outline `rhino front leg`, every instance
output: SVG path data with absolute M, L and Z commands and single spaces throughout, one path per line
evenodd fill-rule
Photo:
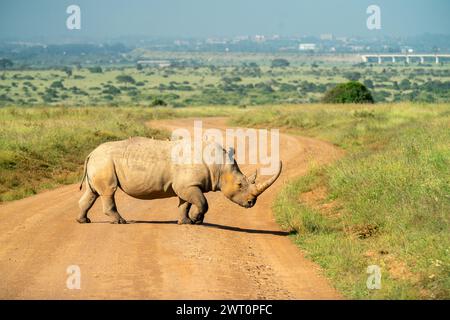
M 189 217 L 189 211 L 191 207 L 192 204 L 183 200 L 180 197 L 179 214 L 178 224 L 191 224 L 193 223 L 191 219 Z
M 189 187 L 183 190 L 179 196 L 182 199 L 187 202 L 193 204 L 196 208 L 190 215 L 190 219 L 193 223 L 198 224 L 203 224 L 204 216 L 208 210 L 208 204 L 206 199 L 201 190 L 197 187 Z
M 106 215 L 110 216 L 114 219 L 111 223 L 118 224 L 127 224 L 126 220 L 122 218 L 120 214 L 118 213 L 114 197 L 114 195 L 101 195 L 101 198 L 103 206 L 103 210 Z

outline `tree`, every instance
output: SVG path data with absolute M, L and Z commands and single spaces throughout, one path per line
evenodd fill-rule
M 367 88 L 372 89 L 374 88 L 374 84 L 372 80 L 368 79 L 365 79 L 363 83 Z
M 57 89 L 64 89 L 63 81 L 61 80 L 57 81 L 52 82 L 52 84 L 50 86 L 50 88 Z
M 399 87 L 402 90 L 409 90 L 411 88 L 411 84 L 410 80 L 405 78 L 406 79 L 404 79 L 400 82 Z
M 2 58 L 0 60 L 0 69 L 6 69 L 12 67 L 14 65 L 12 61 L 10 59 Z
M 351 81 L 346 83 L 340 84 L 326 92 L 322 100 L 325 103 L 374 103 L 374 100 L 369 90 L 362 84 L 355 81 Z
M 103 71 L 101 67 L 100 66 L 97 66 L 89 68 L 89 71 L 92 73 L 102 73 Z
M 344 77 L 350 81 L 358 81 L 361 77 L 361 73 L 357 72 L 346 72 L 344 75 Z
M 112 96 L 117 95 L 121 93 L 120 89 L 112 85 L 106 85 L 102 92 L 103 93 L 107 95 Z
M 67 66 L 66 66 L 62 68 L 62 71 L 66 73 L 66 74 L 69 79 L 72 75 L 72 68 L 71 68 Z
M 395 90 L 399 90 L 400 89 L 397 81 L 393 81 L 392 84 L 393 89 Z
M 129 83 L 133 84 L 135 83 L 135 79 L 131 76 L 127 75 L 118 75 L 116 78 L 116 80 L 120 83 L 125 83 L 126 87 Z
M 137 62 L 136 68 L 138 71 L 143 70 L 143 68 L 142 64 L 138 63 Z
M 271 65 L 273 68 L 278 67 L 288 67 L 290 65 L 289 61 L 288 61 L 285 59 L 277 58 L 279 59 L 274 59 L 271 64 Z
M 163 100 L 159 98 L 154 98 L 154 99 L 151 104 L 153 106 L 167 106 L 167 103 Z

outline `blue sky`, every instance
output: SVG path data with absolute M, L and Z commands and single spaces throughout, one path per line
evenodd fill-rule
M 402 36 L 429 33 L 450 34 L 450 0 L 444 0 L 291 0 L 129 0 L 125 1 L 113 0 L 0 0 L 0 37 L 53 37 L 66 36 L 114 37 L 131 35 L 191 37 L 248 35 L 258 34 L 303 35 L 318 35 L 324 33 L 343 35 L 375 36 L 380 35 Z M 366 9 L 371 3 L 381 7 L 382 30 L 370 31 L 366 28 Z M 67 31 L 65 23 L 67 17 L 66 8 L 73 3 L 81 7 L 81 31 Z

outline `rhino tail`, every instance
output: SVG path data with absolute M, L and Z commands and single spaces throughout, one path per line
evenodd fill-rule
M 87 164 L 91 155 L 90 153 L 86 158 L 84 164 L 84 168 L 83 175 L 80 185 L 79 190 L 82 190 L 82 186 L 85 179 L 87 179 Z

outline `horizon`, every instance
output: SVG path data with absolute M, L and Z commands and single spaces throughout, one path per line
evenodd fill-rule
M 386 37 L 405 38 L 426 35 L 425 34 L 450 36 L 450 20 L 446 16 L 450 10 L 450 2 L 443 0 L 422 1 L 418 0 L 411 1 L 401 0 L 395 2 L 384 0 L 363 0 L 335 1 L 319 0 L 314 3 L 308 3 L 304 1 L 284 0 L 275 3 L 268 0 L 248 0 L 244 3 L 234 0 L 224 2 L 201 0 L 193 0 L 185 2 L 179 0 L 159 1 L 151 1 L 135 0 L 131 2 L 98 0 L 94 2 L 85 0 L 71 1 L 44 0 L 33 2 L 5 0 L 0 5 L 0 39 L 55 39 L 69 41 L 111 39 L 128 37 L 133 38 L 163 39 L 232 38 L 239 36 L 278 35 L 283 38 L 290 37 L 318 37 L 322 34 L 332 34 L 339 37 L 357 37 L 365 39 Z M 81 10 L 81 30 L 67 30 L 66 21 L 69 16 L 66 12 L 67 6 L 77 4 Z M 369 15 L 366 11 L 371 4 L 379 5 L 381 16 L 380 29 L 369 30 L 366 24 Z
M 425 32 L 411 35 L 387 35 L 367 36 L 347 34 L 336 34 L 330 33 L 296 35 L 262 34 L 264 33 L 252 34 L 222 35 L 186 36 L 180 35 L 181 36 L 169 35 L 161 36 L 138 34 L 128 34 L 113 36 L 90 36 L 86 35 L 74 37 L 58 36 L 0 36 L 0 41 L 23 42 L 42 42 L 46 42 L 46 44 L 59 44 L 51 42 L 64 40 L 63 43 L 88 43 L 89 41 L 102 42 L 129 40 L 131 41 L 144 40 L 157 40 L 161 41 L 186 40 L 206 40 L 210 39 L 229 40 L 255 40 L 256 37 L 265 37 L 265 40 L 296 40 L 313 39 L 321 41 L 329 41 L 321 39 L 321 36 L 330 35 L 333 37 L 332 41 L 343 39 L 369 40 L 372 41 L 380 40 L 411 39 L 425 37 L 433 37 L 450 38 L 450 34 Z

